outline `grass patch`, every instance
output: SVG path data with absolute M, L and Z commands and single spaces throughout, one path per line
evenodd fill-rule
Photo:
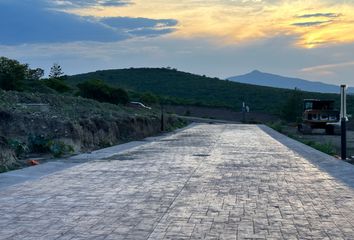
M 290 138 L 309 146 L 313 148 L 329 155 L 333 156 L 337 154 L 336 149 L 332 143 L 330 142 L 325 143 L 321 143 L 311 140 L 302 139 L 299 137 L 295 135 L 288 133 L 285 131 L 284 130 L 287 126 L 284 124 L 280 122 L 278 122 L 274 123 L 268 124 L 268 126 L 276 131 L 285 135 Z
M 174 121 L 169 123 L 166 129 L 166 131 L 170 132 L 175 130 L 178 129 L 185 127 L 188 125 L 188 121 L 185 120 L 180 118 L 176 118 Z
M 273 123 L 269 123 L 268 126 L 274 130 L 281 133 L 284 133 L 284 125 L 280 122 L 277 122 Z
M 322 144 L 314 141 L 304 140 L 303 140 L 295 139 L 311 147 L 329 155 L 333 155 L 332 156 L 336 155 L 336 151 L 335 148 L 332 143 L 328 142 L 329 143 Z

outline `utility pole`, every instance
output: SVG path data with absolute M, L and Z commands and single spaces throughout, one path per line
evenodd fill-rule
M 346 124 L 347 120 L 346 97 L 346 93 L 347 87 L 346 85 L 342 85 L 340 86 L 341 92 L 341 109 L 340 113 L 341 129 L 341 158 L 342 160 L 346 160 L 347 158 L 347 133 Z

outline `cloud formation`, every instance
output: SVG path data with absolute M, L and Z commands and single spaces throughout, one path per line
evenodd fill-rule
M 221 0 L 194 0 L 172 0 L 168 1 L 154 0 L 134 0 L 134 4 L 123 7 L 109 7 L 101 8 L 89 7 L 77 9 L 68 9 L 69 12 L 82 16 L 109 17 L 139 17 L 157 19 L 175 18 L 178 22 L 178 26 L 171 36 L 178 38 L 195 38 L 202 37 L 213 38 L 221 44 L 242 44 L 261 39 L 268 39 L 278 35 L 287 36 L 291 35 L 297 37 L 293 44 L 297 47 L 304 48 L 310 48 L 326 46 L 333 44 L 346 44 L 354 42 L 354 35 L 352 30 L 354 26 L 354 4 L 349 1 L 341 0 Z
M 292 25 L 296 26 L 305 27 L 315 26 L 322 25 L 327 23 L 331 23 L 333 21 L 329 21 L 330 20 L 326 21 L 317 21 L 307 22 L 303 22 L 293 23 Z
M 306 14 L 298 16 L 296 17 L 301 18 L 306 18 L 321 17 L 331 18 L 335 18 L 340 16 L 340 14 L 332 13 L 314 13 L 310 14 Z
M 131 4 L 131 1 L 129 0 L 56 0 L 52 2 L 60 7 L 75 7 L 79 8 L 84 7 L 96 7 L 100 6 L 107 7 L 113 7 L 126 5 Z
M 301 69 L 302 72 L 315 72 L 319 70 L 323 70 L 334 69 L 345 67 L 354 66 L 354 61 L 347 61 L 349 62 L 344 62 L 329 64 L 320 65 L 316 66 L 308 67 Z
M 58 1 L 53 4 L 43 0 L 35 0 L 31 1 L 27 0 L 4 0 L 0 2 L 0 27 L 1 31 L 0 40 L 0 44 L 7 45 L 13 45 L 33 43 L 60 43 L 80 41 L 114 42 L 136 37 L 148 37 L 157 36 L 170 33 L 174 31 L 174 26 L 177 25 L 177 21 L 172 19 L 157 19 L 139 18 L 123 17 L 101 18 L 81 16 L 53 9 L 53 7 L 58 5 Z M 114 6 L 125 3 L 121 1 L 80 1 L 76 0 L 74 4 L 114 4 Z M 64 2 L 68 5 L 68 0 Z
M 346 0 L 168 0 L 0 0 L 0 54 L 49 69 L 52 62 L 60 62 L 67 73 L 77 73 L 99 69 L 128 67 L 161 66 L 171 66 L 188 71 L 222 77 L 240 74 L 256 69 L 286 75 L 331 82 L 344 80 L 352 84 L 354 41 L 354 3 Z
M 171 19 L 161 19 L 155 20 L 157 19 L 140 18 L 118 17 L 112 17 L 108 18 L 104 18 L 100 19 L 100 22 L 106 25 L 134 36 L 142 36 L 149 37 L 161 35 L 170 33 L 175 31 L 175 26 L 179 23 L 175 20 Z

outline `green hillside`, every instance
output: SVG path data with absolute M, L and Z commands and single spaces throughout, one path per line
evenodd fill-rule
M 273 113 L 279 113 L 280 109 L 284 106 L 289 98 L 294 94 L 294 90 L 289 90 L 269 87 L 265 87 L 239 83 L 182 72 L 173 69 L 159 68 L 138 68 L 140 69 L 130 68 L 132 69 L 110 70 L 106 70 L 72 76 L 68 80 L 70 84 L 74 85 L 87 80 L 96 79 L 105 80 L 109 85 L 118 86 L 130 90 L 140 92 L 150 92 L 159 95 L 172 97 L 182 99 L 191 104 L 208 106 L 227 107 L 239 111 L 243 100 L 247 103 L 253 111 L 259 111 Z M 335 94 L 324 94 L 318 93 L 302 92 L 302 98 L 332 99 L 339 100 L 339 96 Z

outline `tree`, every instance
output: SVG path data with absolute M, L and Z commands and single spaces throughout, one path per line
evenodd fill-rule
M 23 81 L 25 80 L 27 71 L 29 69 L 27 64 L 22 64 L 16 60 L 9 59 L 5 57 L 0 57 L 0 88 L 6 90 L 20 90 L 22 89 Z
M 116 104 L 127 104 L 129 101 L 129 97 L 126 91 L 120 88 L 112 88 L 110 92 L 110 102 Z
M 26 74 L 26 79 L 31 81 L 32 79 L 32 81 L 39 80 L 44 76 L 44 70 L 40 68 L 35 68 L 37 69 L 27 69 Z
M 288 98 L 282 110 L 282 117 L 286 120 L 290 122 L 295 122 L 301 117 L 303 105 L 303 92 L 300 90 L 296 88 L 292 91 L 292 92 L 290 96 Z
M 64 72 L 63 72 L 61 67 L 58 63 L 54 63 L 52 67 L 51 68 L 49 76 L 49 78 L 54 79 L 58 79 L 64 76 Z
M 149 93 L 143 93 L 145 94 L 141 95 L 140 100 L 142 102 L 145 104 L 155 104 L 159 102 L 159 100 L 157 96 L 153 94 L 148 92 Z

